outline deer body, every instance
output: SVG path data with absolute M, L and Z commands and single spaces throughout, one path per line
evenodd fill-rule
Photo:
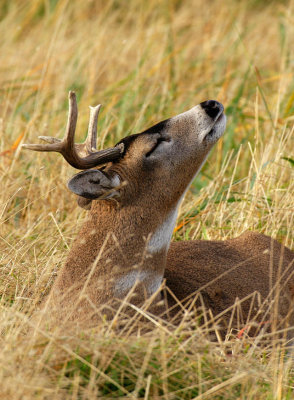
M 91 109 L 88 138 L 84 144 L 74 144 L 74 135 L 77 117 L 77 109 L 75 96 L 71 91 L 69 96 L 70 108 L 66 136 L 63 141 L 46 137 L 40 137 L 50 143 L 46 145 L 24 145 L 28 148 L 40 151 L 59 151 L 73 167 L 86 170 L 73 177 L 67 186 L 79 197 L 79 204 L 90 210 L 88 219 L 84 224 L 69 253 L 68 257 L 53 286 L 50 299 L 58 309 L 61 316 L 70 314 L 70 319 L 75 320 L 89 319 L 98 309 L 114 299 L 123 299 L 132 291 L 130 302 L 138 306 L 156 293 L 165 275 L 167 284 L 181 301 L 203 286 L 206 291 L 207 305 L 215 313 L 223 311 L 224 307 L 234 302 L 236 296 L 243 297 L 257 289 L 265 299 L 268 295 L 271 286 L 261 284 L 257 279 L 265 280 L 270 265 L 274 273 L 272 279 L 277 281 L 279 265 L 284 269 L 294 253 L 275 243 L 272 258 L 263 253 L 269 246 L 269 239 L 262 235 L 253 240 L 247 235 L 227 242 L 185 242 L 175 243 L 169 248 L 179 206 L 188 187 L 206 159 L 211 148 L 223 134 L 226 121 L 221 104 L 215 101 L 206 101 L 188 111 L 160 123 L 139 134 L 129 136 L 121 140 L 114 148 L 100 151 L 96 150 L 96 128 L 99 106 Z M 239 281 L 234 268 L 224 279 L 220 278 L 217 284 L 219 297 L 213 291 L 213 287 L 208 287 L 209 280 L 215 280 L 227 270 L 239 264 L 244 266 L 237 271 L 244 281 Z M 286 291 L 287 302 L 282 315 L 288 314 L 292 287 L 288 285 Z M 89 169 L 104 164 L 101 169 Z M 248 270 L 252 279 L 246 280 Z M 252 252 L 256 257 L 250 261 Z M 169 299 L 170 305 L 174 304 L 173 299 Z M 288 257 L 282 259 L 284 252 Z
M 181 302 L 192 300 L 197 293 L 201 293 L 205 306 L 212 311 L 213 316 L 221 315 L 227 310 L 229 311 L 223 315 L 222 322 L 228 327 L 231 316 L 230 310 L 238 298 L 242 302 L 234 317 L 232 327 L 243 327 L 250 321 L 260 321 L 277 324 L 283 322 L 294 327 L 294 252 L 268 236 L 254 232 L 246 232 L 236 238 L 223 241 L 184 241 L 171 243 L 167 258 L 167 267 L 165 271 L 166 284 Z M 278 305 L 276 311 L 277 315 L 273 315 L 272 301 L 277 301 Z M 169 300 L 170 306 L 177 304 L 171 297 Z

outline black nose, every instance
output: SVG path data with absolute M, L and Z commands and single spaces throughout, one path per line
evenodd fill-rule
M 215 119 L 222 113 L 224 109 L 221 103 L 218 102 L 214 100 L 210 100 L 200 103 L 200 106 L 204 109 L 208 116 L 214 119 Z

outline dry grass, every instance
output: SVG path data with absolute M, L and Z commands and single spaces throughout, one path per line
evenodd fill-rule
M 116 143 L 121 137 L 141 130 L 166 117 L 174 115 L 208 98 L 216 98 L 224 103 L 228 117 L 228 126 L 225 137 L 217 146 L 189 191 L 179 217 L 174 239 L 233 237 L 248 229 L 272 235 L 294 250 L 294 152 L 293 122 L 294 118 L 294 78 L 293 74 L 294 2 L 173 0 L 169 1 L 103 1 L 33 0 L 29 2 L 2 0 L 0 7 L 1 61 L 0 70 L 0 100 L 1 236 L 1 302 L 0 399 L 92 399 L 96 398 L 235 399 L 293 399 L 294 376 L 291 361 L 285 357 L 283 343 L 274 341 L 266 349 L 256 346 L 261 338 L 250 339 L 246 337 L 213 343 L 202 326 L 195 324 L 195 317 L 186 316 L 177 330 L 170 330 L 160 323 L 150 334 L 134 336 L 131 332 L 117 332 L 106 324 L 90 331 L 66 332 L 61 327 L 51 328 L 36 325 L 31 318 L 38 302 L 48 291 L 82 220 L 86 214 L 76 207 L 75 199 L 65 188 L 65 181 L 75 172 L 58 156 L 22 152 L 18 146 L 20 141 L 35 141 L 38 134 L 61 135 L 65 125 L 68 89 L 75 89 L 78 95 L 80 115 L 78 123 L 79 139 L 84 139 L 88 119 L 87 105 L 104 102 L 99 124 L 99 146 Z

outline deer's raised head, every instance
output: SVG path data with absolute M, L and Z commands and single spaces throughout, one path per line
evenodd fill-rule
M 222 135 L 225 128 L 226 120 L 223 107 L 219 102 L 212 100 L 206 101 L 183 113 L 159 123 L 141 133 L 125 137 L 115 147 L 100 151 L 96 151 L 97 120 L 100 106 L 91 108 L 88 136 L 84 144 L 74 144 L 74 136 L 77 118 L 77 106 L 74 92 L 69 92 L 69 114 L 66 135 L 62 141 L 55 138 L 40 136 L 41 139 L 51 143 L 44 145 L 22 145 L 26 148 L 38 151 L 59 151 L 74 168 L 86 170 L 77 174 L 70 180 L 68 185 L 71 191 L 88 200 L 116 198 L 122 205 L 143 203 L 148 204 L 150 199 L 152 203 L 157 200 L 167 209 L 179 201 L 191 181 L 205 160 L 211 148 Z M 103 165 L 102 169 L 89 169 Z

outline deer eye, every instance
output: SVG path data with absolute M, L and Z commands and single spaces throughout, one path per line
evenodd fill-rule
M 145 156 L 146 158 L 150 157 L 150 156 L 159 146 L 162 142 L 170 142 L 171 140 L 171 138 L 170 137 L 166 135 L 167 136 L 160 136 L 157 140 L 154 145 L 151 149 L 151 150 L 148 151 Z

